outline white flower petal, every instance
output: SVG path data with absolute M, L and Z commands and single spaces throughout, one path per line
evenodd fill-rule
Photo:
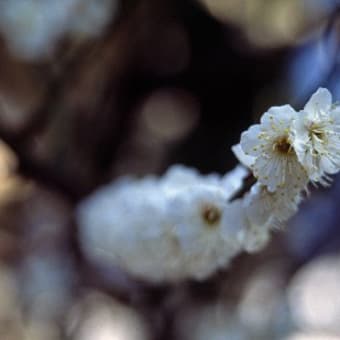
M 269 228 L 268 228 L 264 226 L 250 226 L 246 233 L 245 232 L 242 244 L 243 243 L 244 250 L 248 252 L 248 253 L 252 253 L 257 252 L 263 249 L 268 243 L 270 239 L 270 235 Z
M 337 133 L 340 133 L 340 105 L 335 105 L 331 110 L 329 116 L 330 114 L 330 119 L 333 125 L 334 129 Z
M 251 190 L 245 197 L 243 202 L 244 206 L 244 209 L 250 223 L 251 224 L 259 226 L 264 226 L 272 219 L 278 222 L 285 222 L 297 211 L 297 207 L 301 200 L 301 195 L 299 190 L 287 190 L 284 188 L 279 189 L 274 192 L 271 192 L 262 185 L 257 182 L 251 189 Z
M 250 156 L 245 154 L 240 144 L 233 145 L 232 148 L 231 148 L 234 154 L 240 163 L 249 168 L 251 168 L 255 161 L 255 160 L 254 156 Z
M 241 139 L 240 143 L 242 150 L 243 150 L 245 155 L 257 156 L 261 153 L 261 149 L 259 147 L 259 137 L 261 133 L 260 125 L 259 124 L 251 126 L 247 131 L 246 131 L 241 134 Z
M 242 188 L 243 182 L 245 178 L 249 175 L 249 171 L 244 167 L 242 165 L 238 165 L 232 170 L 225 174 L 220 180 L 220 184 L 216 185 L 220 185 L 223 191 L 225 196 L 228 200 Z
M 293 123 L 293 145 L 300 163 L 305 168 L 310 179 L 314 182 L 319 182 L 324 185 L 328 184 L 328 174 L 334 174 L 340 170 L 340 112 L 338 108 L 331 105 L 331 95 L 328 90 L 321 88 L 313 95 L 303 111 L 298 114 L 297 118 Z
M 296 111 L 289 105 L 284 105 L 280 106 L 276 106 L 272 107 L 266 112 L 265 112 L 261 118 L 261 123 L 263 126 L 263 128 L 273 129 L 274 128 L 278 128 L 278 126 L 286 125 L 290 123 L 296 116 Z
M 311 97 L 307 103 L 304 108 L 305 111 L 313 112 L 317 111 L 326 112 L 330 110 L 332 103 L 332 96 L 330 92 L 327 89 L 323 88 L 319 88 Z

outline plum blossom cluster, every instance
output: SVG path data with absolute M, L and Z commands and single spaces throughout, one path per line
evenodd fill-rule
M 307 190 L 307 186 L 310 181 L 315 184 L 328 185 L 331 181 L 330 175 L 337 173 L 340 169 L 340 107 L 332 102 L 332 97 L 328 89 L 320 88 L 312 96 L 303 109 L 299 113 L 288 105 L 273 107 L 263 114 L 259 124 L 253 125 L 246 131 L 242 133 L 240 144 L 234 147 L 234 152 L 241 162 L 251 170 L 257 182 L 253 188 L 249 198 L 244 198 L 251 203 L 246 207 L 252 211 L 252 221 L 255 215 L 262 211 L 265 220 L 268 215 L 265 210 L 271 211 L 271 224 L 275 220 L 279 222 L 285 221 L 296 211 L 303 192 Z M 264 205 L 261 210 L 255 205 L 260 202 Z M 256 196 L 262 195 L 261 199 L 254 198 Z
M 90 259 L 99 264 L 115 265 L 136 276 L 156 282 L 165 281 L 174 281 L 192 277 L 199 279 L 205 278 L 219 267 L 224 266 L 241 250 L 241 240 L 243 229 L 241 222 L 241 211 L 239 203 L 227 203 L 231 196 L 241 188 L 243 179 L 247 174 L 246 168 L 238 167 L 224 177 L 217 175 L 202 176 L 192 169 L 177 165 L 172 167 L 160 178 L 151 176 L 143 179 L 124 178 L 100 189 L 79 205 L 78 216 L 83 248 Z
M 261 118 L 260 124 L 254 125 L 241 135 L 241 150 L 248 156 L 247 163 L 260 183 L 270 191 L 275 192 L 278 188 L 295 189 L 303 189 L 309 181 L 316 183 L 327 184 L 330 175 L 340 171 L 340 107 L 333 104 L 331 95 L 327 89 L 320 88 L 311 98 L 301 112 L 297 112 L 289 105 L 270 108 Z
M 308 182 L 330 184 L 330 176 L 340 170 L 340 109 L 332 103 L 331 94 L 325 89 L 319 89 L 311 98 L 302 111 L 298 112 L 288 105 L 270 108 L 262 117 L 260 123 L 252 126 L 242 134 L 240 143 L 232 148 L 242 165 L 223 176 L 215 174 L 203 176 L 193 169 L 178 165 L 172 167 L 161 177 L 150 176 L 143 179 L 124 178 L 103 187 L 82 202 L 77 211 L 82 246 L 89 259 L 100 264 L 115 266 L 137 277 L 153 282 L 176 281 L 189 278 L 204 279 L 221 267 L 226 267 L 234 257 L 242 251 L 253 252 L 262 249 L 268 242 L 271 230 L 289 219 L 297 210 L 307 188 Z M 241 195 L 244 179 L 250 175 L 249 169 L 257 180 L 247 194 Z

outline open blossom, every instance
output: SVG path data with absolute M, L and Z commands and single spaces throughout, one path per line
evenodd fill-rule
M 235 202 L 229 204 L 223 191 L 217 188 L 203 185 L 199 185 L 178 192 L 168 198 L 168 213 L 167 217 L 171 232 L 178 245 L 178 254 L 181 254 L 181 261 L 182 275 L 189 277 L 194 277 L 200 279 L 206 277 L 221 266 L 226 266 L 234 256 L 241 251 L 241 245 L 239 241 L 239 233 L 244 227 L 240 218 L 242 214 L 242 207 Z
M 262 117 L 260 123 L 252 126 L 241 135 L 241 147 L 246 155 L 254 156 L 255 160 L 251 168 L 255 177 L 257 178 L 259 182 L 267 187 L 269 191 L 274 191 L 279 187 L 286 186 L 303 189 L 306 184 L 308 179 L 305 170 L 299 161 L 293 146 L 291 130 L 291 125 L 297 114 L 290 105 L 286 105 L 270 108 Z
M 250 223 L 262 226 L 269 222 L 275 223 L 272 227 L 279 223 L 286 221 L 297 211 L 298 205 L 301 201 L 302 198 L 300 190 L 292 190 L 278 189 L 274 192 L 269 191 L 266 187 L 256 182 L 252 187 L 250 191 L 244 198 L 244 202 L 245 212 Z
M 258 182 L 253 185 L 251 189 L 242 199 L 242 211 L 245 217 L 246 221 L 245 223 L 246 227 L 242 229 L 241 235 L 242 237 L 241 242 L 244 248 L 248 252 L 255 252 L 260 250 L 269 242 L 271 230 L 281 226 L 286 221 L 295 213 L 302 198 L 300 190 L 294 189 L 279 188 L 274 192 L 270 191 L 264 186 Z
M 339 109 L 332 107 L 332 97 L 328 89 L 320 88 L 309 100 L 302 111 L 298 114 L 294 124 L 294 131 L 295 135 L 294 142 L 294 147 L 299 160 L 304 166 L 311 180 L 315 182 L 319 181 L 326 184 L 327 174 L 333 174 L 340 170 L 340 114 Z
M 220 267 L 228 265 L 232 258 L 242 251 L 243 247 L 241 235 L 247 227 L 242 205 L 240 200 L 229 203 L 229 199 L 238 191 L 247 172 L 244 168 L 239 167 L 224 176 L 214 175 L 202 176 L 195 170 L 181 166 L 172 166 L 162 178 L 150 176 L 140 180 L 128 179 L 117 181 L 100 189 L 79 205 L 77 213 L 82 246 L 89 259 L 96 263 L 118 267 L 135 276 L 155 282 L 174 281 L 189 278 L 203 279 Z

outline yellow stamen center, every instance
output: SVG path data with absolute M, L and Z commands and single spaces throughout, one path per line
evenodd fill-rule
M 312 124 L 309 129 L 310 134 L 311 138 L 312 136 L 316 137 L 319 141 L 323 142 L 325 138 L 325 134 L 323 130 L 322 126 L 318 126 L 317 124 Z
M 206 224 L 207 224 L 212 227 L 216 225 L 220 221 L 221 217 L 222 214 L 220 209 L 218 207 L 211 205 L 207 205 L 203 207 L 202 212 L 202 217 Z
M 273 146 L 274 151 L 278 152 L 278 153 L 286 155 L 292 152 L 292 147 L 288 137 L 286 136 L 281 136 L 283 137 L 279 137 L 275 142 Z

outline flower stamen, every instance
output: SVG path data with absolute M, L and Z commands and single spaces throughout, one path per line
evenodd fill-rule
M 202 212 L 202 217 L 205 222 L 210 226 L 212 227 L 217 225 L 221 218 L 221 212 L 219 208 L 215 206 L 211 205 L 207 205 L 203 207 Z
M 293 151 L 292 146 L 289 140 L 288 136 L 281 136 L 274 142 L 273 147 L 273 151 L 275 151 L 280 154 L 285 155 L 291 154 Z

